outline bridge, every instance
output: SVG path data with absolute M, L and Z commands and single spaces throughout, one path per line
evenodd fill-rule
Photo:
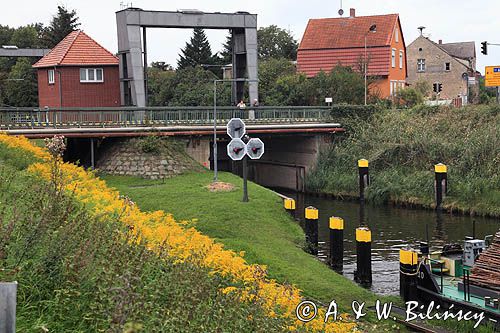
M 306 173 L 315 165 L 322 146 L 331 144 L 332 134 L 344 131 L 339 123 L 334 122 L 335 114 L 331 107 L 307 107 L 267 106 L 242 109 L 231 107 L 216 107 L 214 120 L 214 107 L 140 107 L 100 108 L 0 108 L 0 130 L 10 135 L 23 135 L 29 138 L 44 138 L 59 134 L 68 138 L 67 160 L 78 161 L 84 165 L 99 168 L 100 161 L 107 158 L 107 147 L 122 143 L 134 137 L 155 135 L 176 137 L 176 140 L 184 141 L 186 153 L 201 164 L 211 168 L 212 162 L 213 132 L 215 127 L 217 134 L 218 160 L 222 170 L 240 173 L 240 165 L 229 160 L 226 153 L 226 146 L 229 138 L 226 134 L 226 124 L 232 118 L 243 118 L 247 126 L 247 132 L 252 136 L 260 136 L 266 145 L 266 152 L 261 160 L 250 162 L 250 175 L 253 180 L 265 186 L 290 188 L 296 190 L 304 190 Z

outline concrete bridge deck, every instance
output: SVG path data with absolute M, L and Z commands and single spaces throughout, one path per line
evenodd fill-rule
M 241 109 L 229 107 L 216 107 L 216 119 L 214 123 L 214 107 L 152 107 L 150 108 L 68 108 L 64 109 L 14 108 L 8 108 L 0 109 L 0 130 L 12 135 L 24 135 L 31 138 L 49 137 L 59 133 L 69 137 L 114 137 L 141 136 L 154 134 L 171 136 L 176 135 L 188 136 L 193 135 L 208 135 L 213 132 L 215 122 L 217 128 L 217 132 L 221 134 L 225 133 L 225 126 L 230 119 L 238 117 L 244 119 L 249 133 L 320 133 L 342 131 L 340 124 L 333 122 L 330 107 L 264 107 Z

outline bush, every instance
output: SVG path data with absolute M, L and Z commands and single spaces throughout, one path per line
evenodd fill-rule
M 429 207 L 433 203 L 433 165 L 440 162 L 449 165 L 450 192 L 445 201 L 445 205 L 467 211 L 474 211 L 480 214 L 500 216 L 500 175 L 497 170 L 500 159 L 500 112 L 498 107 L 474 106 L 458 109 L 452 108 L 420 105 L 407 111 L 389 110 L 374 113 L 372 117 L 350 122 L 348 137 L 333 143 L 331 147 L 321 154 L 316 168 L 308 178 L 308 189 L 316 191 L 357 195 L 358 191 L 356 161 L 363 157 L 370 161 L 370 171 L 374 179 L 367 194 L 369 200 L 378 201 L 416 201 Z

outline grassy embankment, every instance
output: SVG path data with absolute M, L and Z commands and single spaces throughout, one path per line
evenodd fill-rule
M 162 181 L 147 180 L 133 177 L 113 176 L 101 176 L 108 184 L 134 200 L 143 210 L 152 211 L 160 209 L 171 212 L 179 219 L 188 221 L 194 218 L 198 218 L 194 224 L 195 228 L 203 233 L 212 237 L 234 251 L 245 251 L 245 257 L 247 261 L 266 265 L 270 277 L 275 278 L 279 281 L 297 285 L 306 295 L 325 302 L 335 299 L 344 310 L 349 309 L 353 299 L 374 302 L 375 295 L 336 273 L 303 251 L 304 235 L 300 227 L 283 208 L 282 200 L 272 192 L 254 183 L 249 183 L 250 202 L 245 204 L 241 203 L 241 178 L 228 173 L 220 173 L 220 180 L 237 185 L 237 190 L 226 192 L 210 192 L 205 186 L 211 182 L 213 174 L 208 172 L 186 174 Z
M 197 331 L 214 332 L 226 331 L 239 332 L 269 331 L 278 332 L 283 331 L 284 320 L 280 318 L 270 318 L 260 305 L 250 302 L 242 302 L 234 295 L 220 291 L 234 284 L 229 277 L 210 273 L 208 269 L 187 261 L 179 262 L 174 258 L 163 254 L 169 252 L 168 248 L 155 252 L 147 250 L 144 242 L 138 243 L 138 237 L 129 233 L 129 228 L 120 221 L 120 214 L 101 216 L 93 214 L 88 203 L 84 204 L 65 190 L 59 176 L 47 182 L 27 171 L 28 166 L 39 160 L 25 151 L 6 147 L 0 143 L 0 281 L 18 281 L 17 318 L 17 331 L 22 332 L 159 332 Z
M 362 158 L 369 159 L 370 165 L 371 185 L 367 192 L 367 200 L 377 203 L 389 202 L 432 208 L 434 204 L 434 164 L 441 163 L 448 165 L 449 194 L 444 201 L 443 207 L 449 211 L 500 217 L 500 106 L 474 106 L 458 109 L 420 106 L 410 110 L 387 110 L 377 112 L 367 120 L 358 120 L 347 122 L 350 131 L 346 137 L 337 139 L 330 149 L 322 154 L 316 169 L 308 179 L 308 190 L 349 197 L 358 196 L 357 160 Z

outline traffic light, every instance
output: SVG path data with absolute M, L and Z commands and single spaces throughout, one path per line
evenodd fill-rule
M 433 86 L 433 92 L 438 93 L 440 93 L 442 90 L 442 83 L 434 83 Z
M 487 55 L 487 45 L 488 45 L 487 41 L 484 41 L 480 44 L 482 45 L 481 48 L 481 53 L 485 55 Z

